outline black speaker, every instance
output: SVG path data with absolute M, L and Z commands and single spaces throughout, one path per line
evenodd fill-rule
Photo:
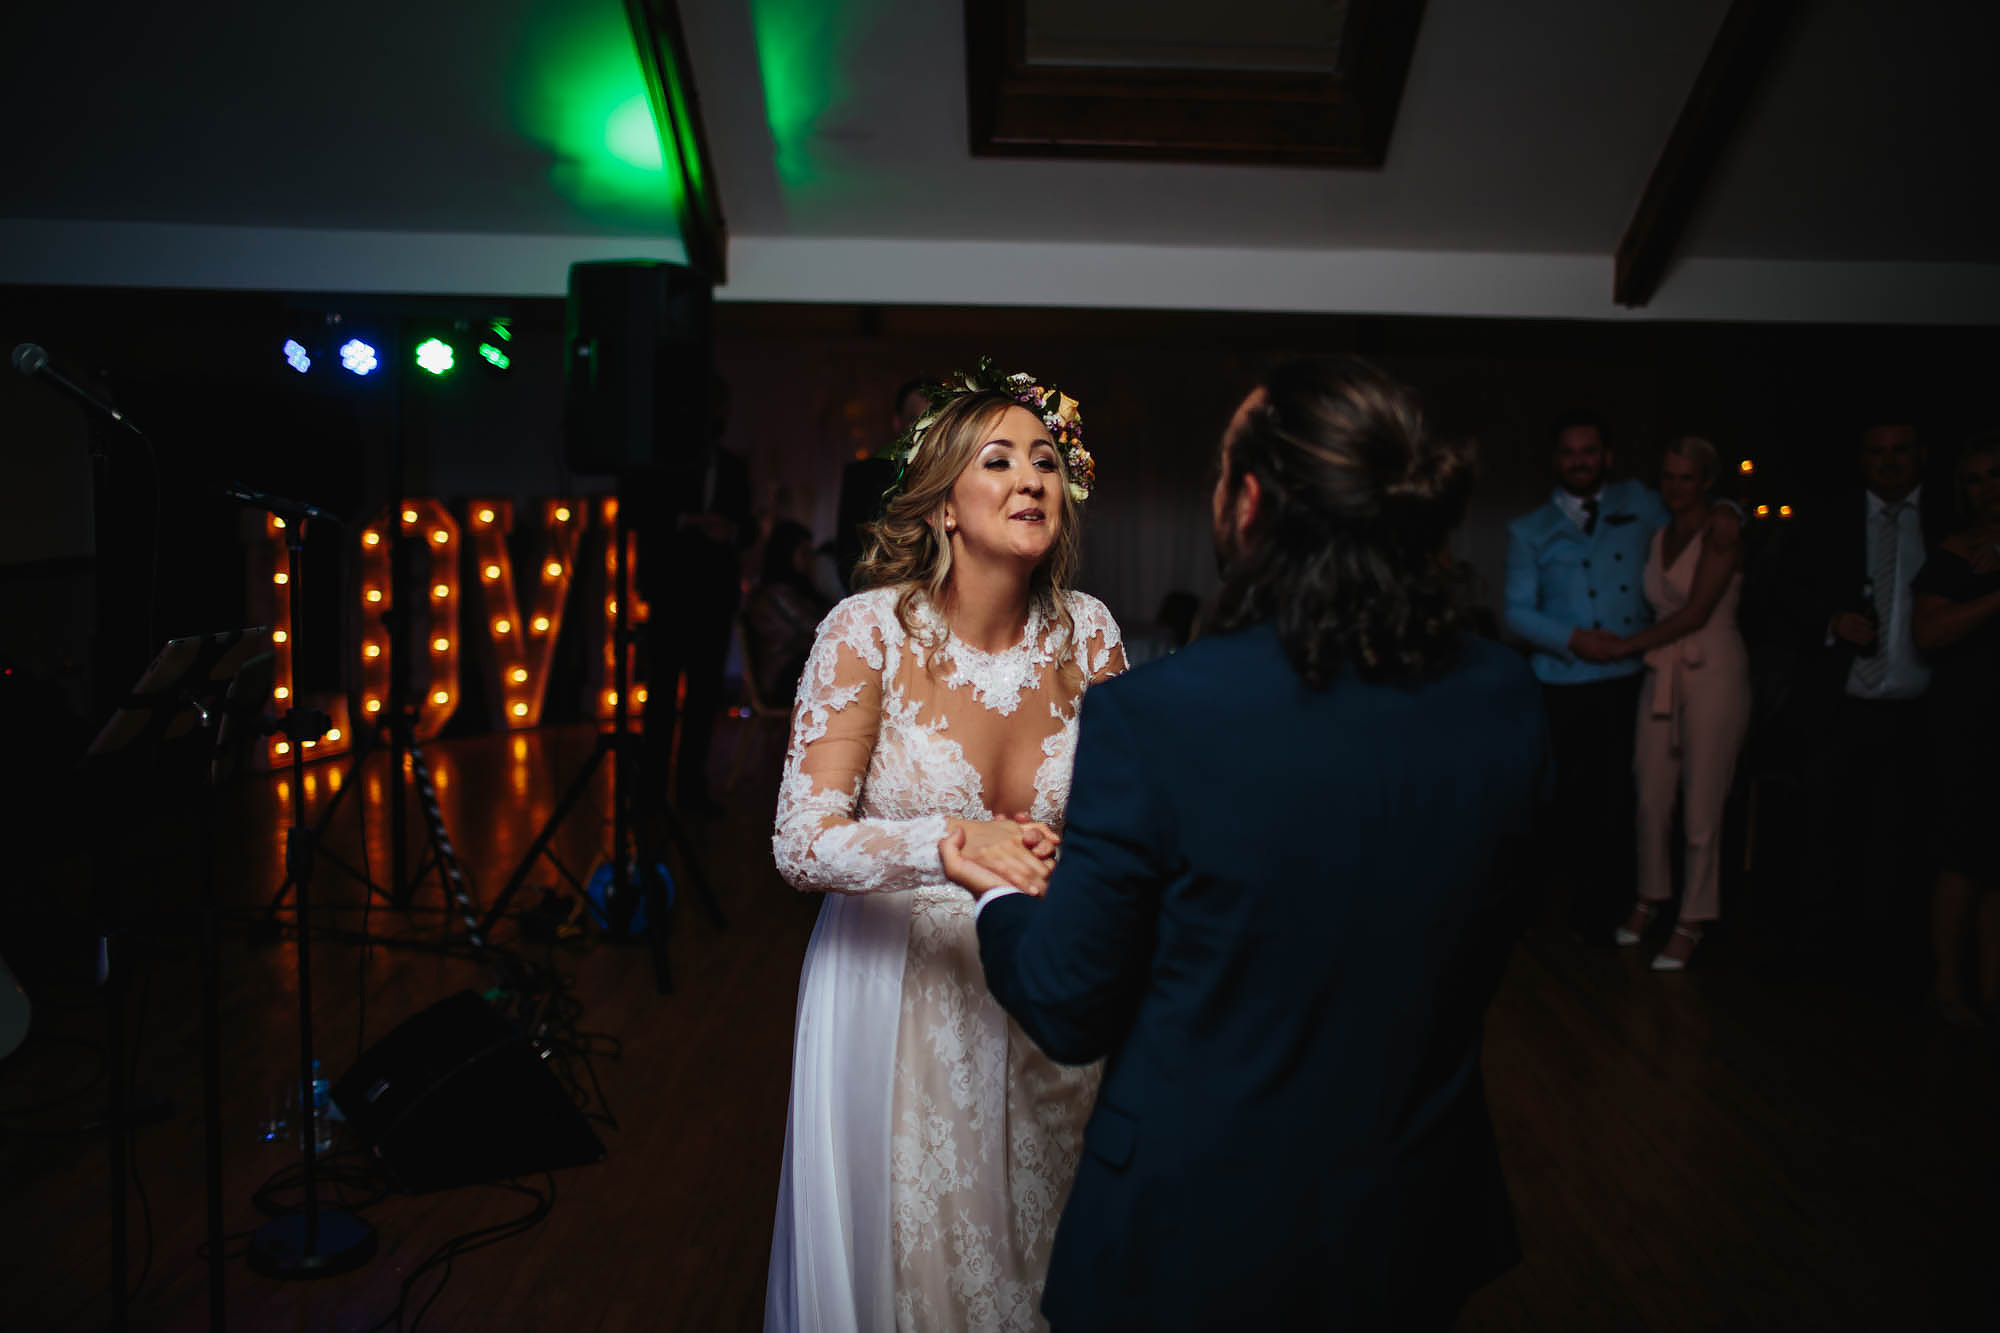
M 566 312 L 565 406 L 565 465 L 580 473 L 652 472 L 676 494 L 699 496 L 707 460 L 713 368 L 711 283 L 705 276 L 687 266 L 655 261 L 597 261 L 571 265 Z
M 521 1034 L 475 992 L 468 990 L 440 1001 L 407 1020 L 375 1044 L 331 1087 L 331 1096 L 352 1129 L 373 1152 L 398 1187 L 415 1194 L 603 1160 L 606 1151 L 572 1099 Z

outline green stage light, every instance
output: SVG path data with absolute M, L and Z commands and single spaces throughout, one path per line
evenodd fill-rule
M 421 342 L 415 350 L 416 363 L 423 369 L 435 375 L 442 375 L 453 369 L 455 362 L 454 350 L 450 345 L 434 337 Z
M 482 342 L 477 349 L 480 356 L 489 364 L 498 370 L 506 370 L 510 368 L 511 360 L 507 354 L 492 343 Z

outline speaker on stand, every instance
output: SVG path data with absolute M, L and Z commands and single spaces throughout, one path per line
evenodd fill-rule
M 564 463 L 573 472 L 613 474 L 617 479 L 617 510 L 613 536 L 615 703 L 613 721 L 488 912 L 480 931 L 490 932 L 607 755 L 613 767 L 612 889 L 606 908 L 612 929 L 624 933 L 643 899 L 657 987 L 662 994 L 672 991 L 666 941 L 668 907 L 660 875 L 638 872 L 657 863 L 650 832 L 660 826 L 679 854 L 684 878 L 717 926 L 725 923 L 684 829 L 662 798 L 638 810 L 640 791 L 658 797 L 666 788 L 660 774 L 643 775 L 643 754 L 669 754 L 665 736 L 648 745 L 630 727 L 632 629 L 629 614 L 628 534 L 637 532 L 640 549 L 654 562 L 648 580 L 657 587 L 670 583 L 672 571 L 657 567 L 673 546 L 679 515 L 700 510 L 709 469 L 711 390 L 714 383 L 710 280 L 687 266 L 654 261 L 601 261 L 571 265 L 565 341 Z M 675 681 L 654 681 L 651 716 L 672 725 Z M 669 621 L 658 632 L 675 632 Z

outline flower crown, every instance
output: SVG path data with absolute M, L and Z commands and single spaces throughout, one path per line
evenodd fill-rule
M 948 404 L 967 395 L 985 392 L 1002 392 L 1038 416 L 1067 465 L 1069 494 L 1078 502 L 1086 501 L 1095 487 L 1094 457 L 1084 448 L 1082 424 L 1078 402 L 1054 388 L 1040 385 L 1027 373 L 1000 375 L 989 357 L 982 357 L 971 372 L 960 371 L 951 382 L 923 386 L 930 406 L 886 450 L 884 456 L 898 461 L 898 471 L 888 493 L 901 491 L 910 466 L 924 444 L 928 431 Z

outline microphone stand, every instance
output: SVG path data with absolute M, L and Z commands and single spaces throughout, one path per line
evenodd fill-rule
M 299 1279 L 331 1276 L 353 1270 L 375 1256 L 378 1240 L 375 1228 L 347 1210 L 320 1207 L 318 1196 L 318 1156 L 314 1080 L 311 956 L 310 890 L 317 838 L 306 818 L 303 751 L 306 741 L 319 741 L 330 728 L 330 719 L 320 710 L 303 708 L 294 689 L 291 704 L 273 728 L 290 742 L 293 825 L 287 830 L 284 858 L 288 878 L 295 887 L 298 930 L 299 1056 L 299 1120 L 304 1202 L 302 1212 L 276 1217 L 256 1228 L 246 1257 L 253 1270 L 273 1279 Z M 294 662 L 300 657 L 302 551 L 308 519 L 302 516 L 308 506 L 295 506 L 285 524 L 289 575 L 287 589 Z

